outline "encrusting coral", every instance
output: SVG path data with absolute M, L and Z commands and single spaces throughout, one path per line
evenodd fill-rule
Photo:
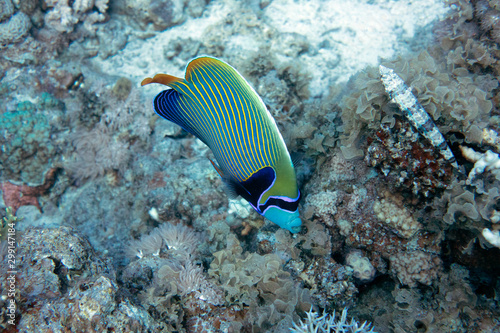
M 0 3 L 0 22 L 11 17 L 14 13 L 14 6 L 11 0 L 1 0 Z
M 64 122 L 57 118 L 61 112 L 59 102 L 51 95 L 43 92 L 35 104 L 28 101 L 17 103 L 16 110 L 0 114 L 0 143 L 3 148 L 0 152 L 1 169 L 6 177 L 13 180 L 38 183 L 42 181 L 41 171 L 48 169 L 57 159 L 57 139 L 57 134 L 64 126 Z
M 0 23 L 0 48 L 6 45 L 20 41 L 24 37 L 28 34 L 30 29 L 32 25 L 29 17 L 25 13 L 21 12 L 17 12 L 8 19 Z M 4 1 L 10 1 L 6 0 Z
M 352 267 L 354 271 L 354 276 L 361 281 L 365 283 L 370 282 L 375 278 L 376 270 L 370 262 L 368 258 L 364 257 L 360 250 L 352 250 L 346 257 L 346 264 Z
M 418 282 L 426 285 L 430 285 L 438 278 L 441 271 L 441 261 L 438 256 L 420 251 L 409 251 L 411 252 L 399 253 L 390 258 L 391 264 L 391 269 L 393 273 L 399 280 L 403 284 L 414 288 Z
M 387 198 L 375 201 L 373 209 L 377 217 L 380 221 L 384 222 L 387 227 L 402 237 L 407 238 L 411 238 L 416 232 L 422 228 L 421 224 L 415 220 L 411 212 L 404 207 L 401 207 L 391 201 L 390 196 L 387 194 Z
M 15 214 L 18 208 L 25 205 L 32 205 L 37 207 L 41 212 L 41 208 L 38 199 L 41 195 L 46 194 L 53 185 L 55 181 L 56 173 L 58 169 L 56 168 L 52 168 L 45 174 L 44 184 L 37 186 L 30 186 L 25 184 L 17 185 L 7 181 L 0 184 L 0 188 L 3 194 L 3 199 L 7 207 L 12 207 L 13 213 Z

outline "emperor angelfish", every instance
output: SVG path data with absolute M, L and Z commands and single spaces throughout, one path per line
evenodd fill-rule
M 217 162 L 211 161 L 213 165 L 231 191 L 247 200 L 256 211 L 279 226 L 295 233 L 301 230 L 301 221 L 299 217 L 298 206 L 301 195 L 297 185 L 295 170 L 285 143 L 273 118 L 260 97 L 243 77 L 233 67 L 218 59 L 204 56 L 191 60 L 186 69 L 185 79 L 165 74 L 157 74 L 152 78 L 145 78 L 140 85 L 159 83 L 172 88 L 163 91 L 155 97 L 153 104 L 156 114 L 178 125 L 204 142 L 212 151 Z

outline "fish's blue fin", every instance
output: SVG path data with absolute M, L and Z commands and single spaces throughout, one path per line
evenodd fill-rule
M 193 125 L 189 119 L 185 115 L 186 113 L 181 102 L 181 95 L 176 90 L 172 89 L 168 89 L 163 91 L 156 96 L 154 100 L 154 109 L 157 114 L 161 117 L 174 123 L 180 126 L 185 130 L 190 133 L 194 135 L 206 144 L 206 143 L 198 129 L 197 126 Z

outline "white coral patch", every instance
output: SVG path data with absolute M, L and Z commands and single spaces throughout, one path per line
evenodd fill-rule
M 497 247 L 500 248 L 500 230 L 491 230 L 487 228 L 484 228 L 482 232 L 483 237 L 492 245 Z
M 385 199 L 375 202 L 373 208 L 376 216 L 379 220 L 383 222 L 396 233 L 401 236 L 405 238 L 410 238 L 421 228 L 421 224 L 416 220 L 412 216 L 410 211 L 409 211 L 404 207 L 400 207 L 394 203 L 389 201 Z
M 244 199 L 238 199 L 240 200 L 234 199 L 230 199 L 229 202 L 229 208 L 228 213 L 231 214 L 235 213 L 238 217 L 243 218 L 247 218 L 250 214 L 252 208 L 250 206 Z

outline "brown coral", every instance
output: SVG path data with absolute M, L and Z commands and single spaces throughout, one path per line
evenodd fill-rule
M 397 119 L 393 128 L 387 125 L 382 125 L 380 130 L 375 133 L 375 140 L 369 139 L 369 145 L 365 159 L 366 163 L 370 166 L 379 168 L 382 173 L 388 178 L 393 186 L 405 189 L 417 196 L 429 197 L 430 195 L 445 189 L 452 179 L 453 172 L 450 164 L 440 156 L 439 152 L 424 139 L 406 122 Z
M 46 173 L 44 183 L 38 186 L 30 186 L 25 184 L 17 185 L 7 181 L 1 184 L 1 188 L 3 192 L 3 197 L 6 207 L 12 207 L 13 213 L 14 215 L 19 207 L 27 205 L 32 205 L 37 207 L 41 211 L 40 205 L 38 201 L 38 197 L 47 193 L 54 183 L 57 170 L 57 168 L 52 168 Z

